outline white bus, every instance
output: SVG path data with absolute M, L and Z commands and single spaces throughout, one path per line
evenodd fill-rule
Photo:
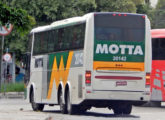
M 84 112 L 92 107 L 107 107 L 113 110 L 115 114 L 130 114 L 132 109 L 132 104 L 137 101 L 148 101 L 150 98 L 150 89 L 149 87 L 151 67 L 151 47 L 150 26 L 150 22 L 146 15 L 139 14 L 108 12 L 96 12 L 87 14 L 81 17 L 75 17 L 55 22 L 47 26 L 43 26 L 35 28 L 31 31 L 29 40 L 30 50 L 26 57 L 26 73 L 27 94 L 27 98 L 31 104 L 34 111 L 39 110 L 43 110 L 44 105 L 59 105 L 62 113 L 74 114 L 77 112 Z

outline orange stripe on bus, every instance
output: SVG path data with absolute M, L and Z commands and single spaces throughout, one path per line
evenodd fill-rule
M 98 61 L 94 61 L 93 64 L 93 69 L 96 70 L 115 70 L 130 71 L 144 71 L 144 62 L 110 62 Z
M 51 76 L 50 81 L 48 93 L 47 99 L 50 99 L 51 97 L 53 87 L 53 83 L 55 80 L 56 86 L 57 89 L 58 87 L 61 79 L 62 83 L 63 81 L 64 86 L 66 85 L 68 77 L 70 67 L 72 59 L 73 53 L 73 51 L 70 51 L 69 54 L 67 61 L 66 70 L 64 67 L 63 57 L 61 57 L 59 69 L 58 70 L 57 64 L 56 57 L 54 58 L 54 62 L 53 64 Z

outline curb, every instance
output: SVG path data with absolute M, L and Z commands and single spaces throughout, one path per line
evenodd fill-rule
M 0 99 L 23 99 L 24 97 L 24 92 L 8 92 L 4 93 L 0 93 Z

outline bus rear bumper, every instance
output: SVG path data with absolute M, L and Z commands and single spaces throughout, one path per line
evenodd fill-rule
M 94 100 L 94 99 L 101 100 L 122 100 L 137 101 L 149 101 L 150 99 L 150 92 L 148 91 L 94 91 L 90 92 L 86 92 L 85 97 L 85 99 L 89 99 Z

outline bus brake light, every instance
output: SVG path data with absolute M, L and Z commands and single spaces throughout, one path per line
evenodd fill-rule
M 144 15 L 141 17 L 145 19 L 145 16 Z
M 146 85 L 150 85 L 150 73 L 146 73 Z
M 85 83 L 87 84 L 91 84 L 91 71 L 86 71 L 85 76 Z
M 113 16 L 116 16 L 116 14 L 113 14 Z

